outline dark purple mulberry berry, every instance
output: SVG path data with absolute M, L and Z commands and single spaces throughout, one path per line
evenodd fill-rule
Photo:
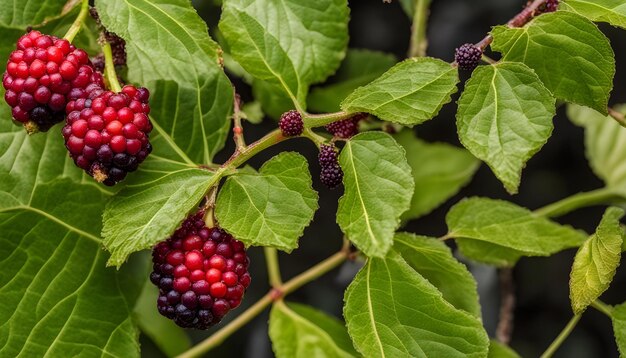
M 170 238 L 156 245 L 153 250 L 153 271 L 150 276 L 150 281 L 159 288 L 160 295 L 157 301 L 157 308 L 162 315 L 174 320 L 181 327 L 205 329 L 218 323 L 231 310 L 238 307 L 251 280 L 248 271 L 249 261 L 244 245 L 221 229 L 216 227 L 210 229 L 206 227 L 203 218 L 204 212 L 200 211 L 186 219 Z
M 334 189 L 342 183 L 343 173 L 341 168 L 337 162 L 333 165 L 323 166 L 321 170 L 320 178 L 323 184 L 324 184 L 330 189 Z
M 455 59 L 460 69 L 471 71 L 477 67 L 482 56 L 482 50 L 474 45 L 469 43 L 467 43 L 456 49 L 455 55 Z
M 303 133 L 304 126 L 302 118 L 299 112 L 292 110 L 287 112 L 282 115 L 279 121 L 279 127 L 284 137 L 289 137 L 298 136 Z
M 320 151 L 318 155 L 318 160 L 321 167 L 323 167 L 337 164 L 338 160 L 338 153 L 336 150 L 334 145 L 330 145 L 322 144 L 320 148 Z
M 539 5 L 538 12 L 541 13 L 545 13 L 554 12 L 558 10 L 559 2 L 559 0 L 547 0 L 545 3 L 540 6 Z
M 85 51 L 77 49 L 66 40 L 43 34 L 37 31 L 31 31 L 20 38 L 17 43 L 17 49 L 11 53 L 3 79 L 3 86 L 6 90 L 5 97 L 6 102 L 12 107 L 12 116 L 15 121 L 24 125 L 29 133 L 40 131 L 46 131 L 55 124 L 63 120 L 65 107 L 68 101 L 86 97 L 85 89 L 92 84 L 103 86 L 102 75 L 94 70 Z
M 135 171 L 140 163 L 148 156 L 152 149 L 149 140 L 149 133 L 153 129 L 148 116 L 150 109 L 148 102 L 149 94 L 147 89 L 127 85 L 118 93 L 104 90 L 97 86 L 88 87 L 87 98 L 82 98 L 69 102 L 66 109 L 67 113 L 66 124 L 62 131 L 67 148 L 76 165 L 84 170 L 98 181 L 108 185 L 113 185 L 124 179 L 127 173 Z
M 358 122 L 368 116 L 366 115 L 368 114 L 360 113 L 352 117 L 347 119 L 331 123 L 326 126 L 326 130 L 335 136 L 335 137 L 347 139 L 350 138 L 358 133 Z

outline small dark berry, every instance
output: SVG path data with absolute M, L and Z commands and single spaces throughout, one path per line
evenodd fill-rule
M 538 8 L 539 13 L 545 13 L 554 12 L 558 10 L 559 2 L 559 0 L 548 0 Z
M 156 245 L 153 250 L 153 271 L 150 276 L 150 281 L 160 289 L 161 295 L 156 303 L 160 314 L 173 320 L 178 326 L 200 329 L 206 329 L 216 324 L 231 310 L 238 307 L 250 282 L 250 276 L 247 270 L 248 260 L 244 245 L 220 228 L 207 228 L 204 223 L 202 211 L 187 218 L 169 239 Z
M 279 127 L 284 137 L 289 137 L 298 136 L 303 133 L 304 126 L 302 118 L 299 112 L 292 110 L 291 111 L 284 113 L 281 117 L 279 121 Z
M 318 159 L 319 163 L 322 167 L 336 164 L 338 159 L 338 153 L 336 150 L 334 145 L 330 145 L 322 144 L 320 148 L 320 151 L 318 155 Z
M 464 70 L 472 71 L 477 67 L 482 56 L 482 50 L 471 43 L 467 43 L 456 49 L 455 56 L 455 60 L 460 68 Z
M 358 133 L 358 125 L 359 121 L 367 117 L 367 114 L 362 113 L 358 113 L 352 117 L 347 119 L 331 123 L 326 126 L 325 129 L 336 137 L 346 139 L 350 138 Z
M 320 179 L 328 188 L 333 189 L 340 185 L 342 183 L 343 173 L 341 167 L 337 164 L 331 165 L 322 167 L 321 170 Z

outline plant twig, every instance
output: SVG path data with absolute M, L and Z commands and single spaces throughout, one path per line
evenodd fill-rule
M 237 151 L 241 151 L 245 149 L 246 145 L 245 140 L 243 134 L 243 130 L 241 118 L 241 98 L 240 98 L 233 86 L 234 98 L 233 123 L 233 138 L 235 142 Z
M 258 153 L 288 138 L 283 136 L 280 129 L 275 129 L 260 139 L 247 146 L 242 150 L 236 150 L 233 154 L 221 167 L 228 167 L 237 168 Z
M 279 288 L 280 295 L 276 295 L 275 289 L 269 292 L 258 301 L 228 324 L 223 327 L 208 338 L 198 344 L 187 351 L 178 356 L 178 358 L 188 358 L 197 357 L 207 352 L 220 344 L 231 335 L 258 315 L 274 301 L 278 300 L 301 287 L 335 268 L 345 261 L 348 255 L 346 251 L 342 250 L 333 255 L 299 275 L 293 278 Z
M 429 11 L 431 0 L 414 0 L 415 2 L 411 38 L 408 56 L 411 57 L 425 57 L 428 44 L 426 33 Z
M 109 84 L 110 89 L 115 92 L 120 92 L 122 88 L 118 80 L 113 61 L 112 51 L 111 46 L 103 37 L 101 38 L 102 44 L 102 48 L 105 60 L 105 75 L 107 80 Z
M 305 127 L 306 128 L 320 127 L 341 120 L 347 119 L 353 116 L 355 113 L 349 113 L 342 111 L 332 113 L 324 114 L 312 114 L 306 113 L 302 114 Z
M 548 358 L 553 356 L 558 349 L 571 333 L 580 319 L 582 314 L 578 314 L 573 316 L 566 326 L 548 348 L 541 356 L 540 358 Z
M 75 20 L 64 36 L 64 38 L 70 42 L 72 42 L 75 37 L 81 29 L 85 19 L 89 11 L 89 0 L 82 0 L 81 7 L 80 11 Z
M 512 336 L 514 325 L 514 313 L 516 301 L 515 292 L 515 286 L 513 276 L 513 268 L 504 268 L 499 270 L 500 297 L 501 301 L 500 306 L 499 321 L 496 330 L 496 338 L 502 343 L 508 345 L 510 342 Z
M 267 267 L 268 272 L 269 280 L 271 287 L 277 289 L 281 287 L 283 283 L 281 277 L 277 251 L 275 248 L 268 247 L 264 247 L 264 250 Z
M 612 315 L 613 307 L 597 299 L 591 303 L 591 306 L 597 310 L 601 312 L 610 318 L 612 318 Z
M 626 128 L 626 117 L 620 112 L 613 109 L 609 107 L 608 110 L 609 116 L 610 116 L 621 126 Z
M 596 205 L 609 204 L 616 201 L 623 200 L 621 196 L 610 188 L 602 188 L 591 191 L 579 193 L 545 206 L 534 211 L 535 215 L 549 217 L 555 217 L 563 215 L 580 208 Z

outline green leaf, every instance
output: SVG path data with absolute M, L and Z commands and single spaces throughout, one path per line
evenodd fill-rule
M 446 220 L 449 230 L 448 237 L 455 238 L 462 253 L 466 256 L 477 261 L 501 266 L 512 265 L 522 256 L 547 256 L 568 248 L 580 246 L 586 240 L 586 234 L 564 225 L 560 225 L 548 219 L 534 215 L 531 211 L 506 201 L 475 197 L 462 200 L 451 209 L 446 216 Z M 482 245 L 474 245 L 474 241 L 480 242 Z
M 407 158 L 415 183 L 415 191 L 412 198 L 410 209 L 402 215 L 402 220 L 410 220 L 420 217 L 429 213 L 458 192 L 464 186 L 469 183 L 481 163 L 466 150 L 444 143 L 428 143 L 416 138 L 412 131 L 405 130 L 393 136 L 397 142 L 404 147 L 405 151 L 410 154 Z
M 341 107 L 346 112 L 365 112 L 370 113 L 384 120 L 406 125 L 412 125 L 419 124 L 436 116 L 440 109 L 451 100 L 451 95 L 457 91 L 458 75 L 457 68 L 442 60 L 431 58 L 412 58 L 397 64 L 380 77 L 369 84 L 355 90 L 342 102 Z
M 370 258 L 367 263 L 359 272 L 345 293 L 344 315 L 346 319 L 348 330 L 358 351 L 366 357 L 404 356 L 409 357 L 486 357 L 489 343 L 487 335 L 480 321 L 469 313 L 455 308 L 443 298 L 440 292 L 426 279 L 416 272 L 394 250 L 385 258 Z
M 574 105 L 569 105 L 567 109 L 567 114 L 573 122 L 585 128 L 585 147 L 586 153 L 589 163 L 595 174 L 603 180 L 607 187 L 614 189 L 626 197 L 626 162 L 624 162 L 622 154 L 622 148 L 626 149 L 626 130 L 622 127 L 612 118 L 601 114 L 591 109 Z
M 539 16 L 523 27 L 519 28 L 511 28 L 507 26 L 496 26 L 491 33 L 494 38 L 491 48 L 504 54 L 502 60 L 522 62 L 534 69 L 545 85 L 558 99 L 590 107 L 606 114 L 609 95 L 612 89 L 615 72 L 615 64 L 614 53 L 606 36 L 589 20 L 579 15 L 564 10 Z M 546 59 L 550 59 L 550 66 L 546 66 Z
M 255 79 L 252 84 L 253 97 L 260 102 L 263 110 L 269 117 L 278 120 L 283 113 L 294 108 L 294 104 L 280 84 L 275 84 L 271 82 Z
M 353 357 L 357 356 L 343 323 L 338 320 L 308 306 L 294 303 L 286 304 L 281 300 L 275 302 L 270 313 L 269 328 L 269 333 L 272 343 L 273 350 L 278 358 L 305 357 Z
M 342 230 L 355 245 L 367 255 L 380 257 L 384 256 L 392 245 L 394 233 L 400 222 L 400 215 L 408 209 L 414 188 L 414 182 L 410 174 L 411 170 L 406 161 L 404 149 L 388 134 L 381 132 L 366 132 L 357 135 L 347 142 L 339 157 L 339 161 L 344 173 L 344 195 L 340 198 L 337 214 L 337 221 Z
M 619 351 L 622 357 L 626 356 L 626 303 L 615 306 L 611 313 L 612 320 L 614 333 Z
M 339 111 L 342 100 L 346 98 L 349 94 L 359 87 L 366 85 L 380 76 L 397 62 L 396 56 L 381 52 L 357 49 L 349 49 L 345 58 L 337 72 L 331 79 L 332 84 L 321 87 L 314 88 L 311 92 L 307 100 L 309 109 L 316 112 L 325 113 L 329 113 Z
M 156 305 L 158 294 L 158 288 L 148 281 L 147 281 L 139 298 L 135 306 L 134 312 L 136 316 L 137 322 L 142 332 L 149 337 L 156 346 L 165 354 L 169 357 L 174 357 L 188 350 L 191 346 L 191 341 L 183 329 L 178 326 L 171 320 L 159 315 Z
M 220 178 L 211 172 L 190 166 L 150 156 L 142 165 L 139 170 L 128 179 L 126 187 L 111 199 L 107 205 L 103 217 L 104 225 L 102 231 L 105 247 L 112 253 L 107 265 L 121 266 L 131 253 L 150 248 L 157 243 L 167 238 L 180 224 L 189 213 L 195 209 L 207 191 Z
M 465 90 L 461 96 L 457 114 L 457 125 L 460 141 L 474 155 L 488 164 L 510 194 L 517 193 L 521 178 L 521 172 L 526 163 L 547 141 L 553 130 L 552 118 L 555 114 L 555 100 L 533 71 L 523 64 L 506 62 L 488 66 L 481 66 L 474 71 L 471 78 L 466 84 Z
M 573 310 L 575 314 L 581 313 L 607 289 L 612 281 L 620 262 L 624 232 L 620 225 L 620 220 L 624 215 L 624 210 L 616 207 L 611 207 L 606 210 L 596 231 L 579 249 L 575 257 L 570 276 L 570 296 Z
M 187 0 L 131 0 L 115 1 L 95 0 L 102 23 L 125 40 L 128 57 L 128 80 L 151 89 L 151 113 L 155 127 L 151 139 L 155 154 L 175 161 L 210 163 L 211 159 L 224 145 L 230 125 L 229 118 L 233 101 L 232 85 L 220 67 L 219 46 L 209 38 L 206 25 Z
M 52 19 L 56 16 L 60 15 L 67 1 L 51 0 L 0 0 L 0 7 L 3 11 L 0 11 L 0 26 L 9 28 L 18 29 L 24 31 L 27 26 L 34 26 L 42 23 L 46 20 Z
M 32 356 L 101 356 L 107 354 L 115 356 L 139 357 L 138 332 L 130 314 L 136 298 L 124 282 L 132 277 L 127 273 L 105 268 L 106 254 L 102 249 L 99 234 L 101 223 L 100 218 L 108 192 L 76 168 L 67 155 L 62 138 L 54 131 L 29 137 L 22 128 L 12 125 L 7 105 L 0 105 L 0 221 L 0 318 L 0 357 Z M 85 323 L 89 323 L 89 334 L 85 333 Z
M 606 22 L 612 25 L 626 29 L 626 3 L 622 0 L 566 0 L 560 3 L 562 9 L 578 13 L 580 15 L 584 16 L 593 21 L 598 22 Z
M 464 264 L 460 263 L 454 256 L 446 244 L 437 239 L 405 233 L 397 233 L 394 239 L 394 250 L 400 253 L 404 259 L 411 267 L 425 278 L 441 292 L 445 300 L 458 308 L 470 313 L 480 320 L 481 314 L 476 282 Z
M 490 342 L 488 358 L 521 358 L 516 352 L 506 345 L 492 339 Z
M 306 159 L 299 154 L 292 152 L 283 152 L 266 162 L 261 168 L 259 173 L 241 172 L 228 178 L 218 194 L 215 212 L 216 217 L 222 227 L 247 245 L 271 246 L 289 252 L 298 246 L 298 240 L 302 235 L 305 227 L 309 225 L 318 206 L 317 202 L 318 198 L 317 192 L 312 187 L 312 181 Z
M 335 72 L 344 56 L 348 38 L 347 24 L 349 13 L 346 0 L 225 0 L 219 27 L 230 48 L 231 55 L 249 73 L 257 79 L 281 86 L 293 103 L 304 107 L 309 84 L 325 81 L 328 76 Z

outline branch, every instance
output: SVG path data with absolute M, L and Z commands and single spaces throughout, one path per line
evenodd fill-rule
M 233 129 L 233 138 L 235 142 L 236 146 L 236 151 L 241 151 L 246 148 L 245 140 L 243 134 L 243 129 L 241 119 L 241 112 L 240 108 L 241 104 L 241 99 L 233 85 L 234 99 L 233 122 L 234 122 Z
M 515 292 L 515 286 L 513 276 L 513 268 L 504 268 L 499 271 L 500 296 L 501 298 L 499 320 L 496 330 L 496 338 L 503 344 L 508 345 L 512 336 L 514 325 L 514 311 L 516 303 Z
M 187 351 L 178 356 L 178 358 L 188 358 L 197 357 L 207 352 L 220 344 L 231 335 L 258 315 L 274 301 L 278 300 L 301 287 L 335 268 L 346 260 L 349 253 L 344 250 L 342 250 L 290 280 L 281 287 L 277 289 L 273 289 L 236 318 L 209 337 Z
M 81 9 L 75 20 L 72 24 L 63 38 L 67 40 L 71 43 L 80 30 L 88 13 L 89 9 L 89 0 L 82 0 Z
M 542 354 L 540 358 L 551 358 L 561 345 L 570 334 L 577 324 L 581 317 L 581 313 L 573 316 L 566 326 L 562 331 L 543 354 Z
M 107 80 L 109 84 L 110 89 L 114 92 L 120 92 L 122 88 L 118 80 L 113 61 L 112 51 L 110 43 L 105 40 L 103 35 L 101 36 L 102 48 L 105 60 L 105 75 Z
M 422 57 L 426 56 L 426 51 L 428 44 L 426 33 L 427 24 L 429 12 L 429 8 L 431 0 L 415 0 L 414 13 L 410 46 L 408 56 L 411 57 Z

